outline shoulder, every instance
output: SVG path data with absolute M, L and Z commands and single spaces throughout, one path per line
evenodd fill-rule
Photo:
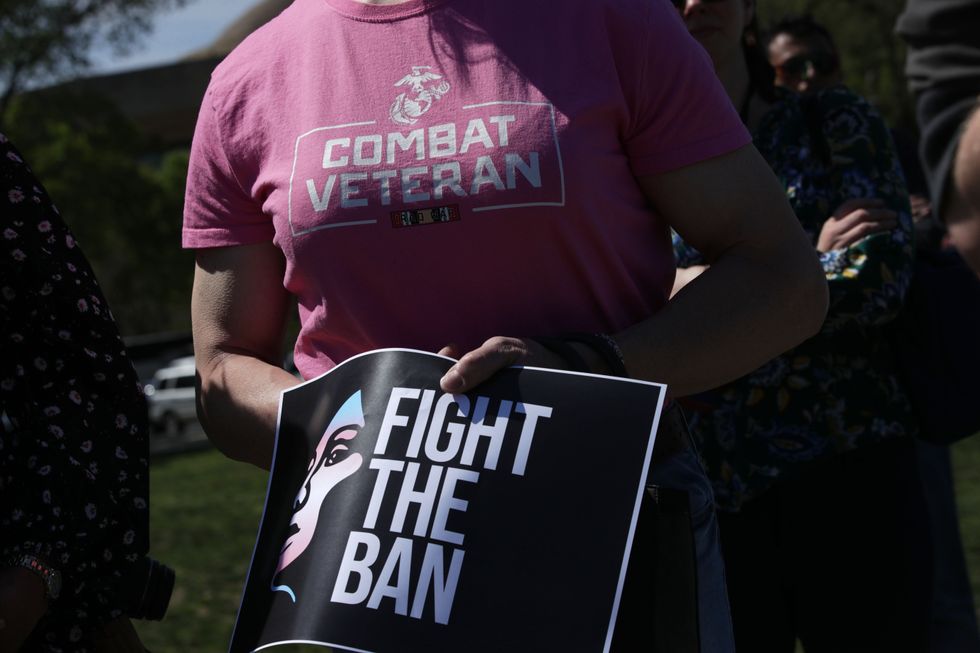
M 209 87 L 209 94 L 212 98 L 246 90 L 254 90 L 282 78 L 297 61 L 297 46 L 313 36 L 311 24 L 314 14 L 328 20 L 330 12 L 320 9 L 307 0 L 296 0 L 279 14 L 251 33 L 236 46 L 212 71 Z
M 591 15 L 590 25 L 601 24 L 614 34 L 631 34 L 634 40 L 614 42 L 615 46 L 622 49 L 628 49 L 641 43 L 674 38 L 679 34 L 688 37 L 688 33 L 677 11 L 669 0 L 577 0 L 578 10 L 574 13 L 580 21 Z M 565 14 L 568 10 L 563 2 L 561 11 Z
M 600 0 L 591 2 L 587 1 L 575 0 L 581 11 L 595 11 L 611 20 L 618 21 L 630 21 L 645 20 L 656 12 L 656 5 L 661 3 L 668 4 L 668 0 L 621 0 Z
M 3 192 L 6 197 L 0 196 L 0 201 L 9 202 L 13 204 L 19 204 L 27 191 L 37 183 L 32 171 L 13 142 L 9 140 L 5 134 L 0 131 L 0 183 L 3 187 Z M 11 194 L 6 194 L 9 189 Z M 3 217 L 7 217 L 5 211 Z

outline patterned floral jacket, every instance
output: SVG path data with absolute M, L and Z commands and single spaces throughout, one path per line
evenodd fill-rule
M 719 508 L 732 511 L 782 478 L 790 477 L 808 463 L 873 442 L 911 434 L 915 429 L 904 391 L 897 380 L 892 352 L 881 327 L 897 315 L 911 278 L 913 253 L 912 222 L 904 178 L 887 126 L 867 102 L 840 86 L 808 99 L 782 91 L 754 134 L 754 142 L 784 185 L 789 201 L 815 246 L 824 221 L 845 201 L 855 198 L 879 198 L 900 216 L 898 228 L 869 236 L 851 247 L 820 255 L 830 290 L 830 309 L 821 333 L 737 381 L 683 401 L 714 487 Z M 679 268 L 704 262 L 701 255 L 674 235 Z
M 0 426 L 0 567 L 21 553 L 40 556 L 61 572 L 63 587 L 22 650 L 75 653 L 94 651 L 93 633 L 123 612 L 118 589 L 119 577 L 148 550 L 148 433 L 146 401 L 111 314 L 91 268 L 51 200 L 13 145 L 0 133 L 0 411 L 6 419 Z

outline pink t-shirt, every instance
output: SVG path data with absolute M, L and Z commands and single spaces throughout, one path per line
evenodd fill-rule
M 247 39 L 215 69 L 202 107 L 191 154 L 184 218 L 183 246 L 202 248 L 273 241 L 287 261 L 283 284 L 298 297 L 301 327 L 294 361 L 306 379 L 363 350 L 396 346 L 435 350 L 450 342 L 472 348 L 493 335 L 524 336 L 620 330 L 654 314 L 665 304 L 675 272 L 668 227 L 648 205 L 634 178 L 682 167 L 735 149 L 751 141 L 701 48 L 689 35 L 668 0 L 412 0 L 398 5 L 372 6 L 349 0 L 299 0 Z

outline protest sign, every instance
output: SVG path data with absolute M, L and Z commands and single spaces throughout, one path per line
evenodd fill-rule
M 535 368 L 509 368 L 465 396 L 441 392 L 438 382 L 453 360 L 414 350 L 379 350 L 351 358 L 320 377 L 282 393 L 273 466 L 261 525 L 230 649 L 231 653 L 252 651 L 284 643 L 317 643 L 339 650 L 387 653 L 406 651 L 528 652 L 545 650 L 598 653 L 609 648 L 662 403 L 664 385 Z

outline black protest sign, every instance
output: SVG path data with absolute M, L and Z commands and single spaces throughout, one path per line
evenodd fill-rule
M 341 650 L 387 653 L 405 651 L 526 652 L 548 650 L 597 653 L 608 650 L 663 397 L 663 385 L 531 368 L 509 368 L 467 395 L 444 394 L 437 383 L 453 361 L 418 351 L 383 350 L 354 357 L 318 378 L 283 393 L 273 468 L 263 517 L 231 645 L 231 653 L 250 651 L 282 643 L 315 642 Z

